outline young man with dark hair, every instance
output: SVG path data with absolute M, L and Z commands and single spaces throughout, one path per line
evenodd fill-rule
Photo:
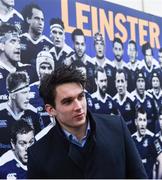
M 92 61 L 92 58 L 86 54 L 86 39 L 84 34 L 82 30 L 83 29 L 76 28 L 72 33 L 72 37 L 74 48 L 74 53 L 70 56 L 65 60 L 66 62 L 65 64 L 69 66 L 69 65 L 73 65 L 71 66 L 76 67 L 79 62 L 79 64 L 82 63 L 84 68 L 85 66 L 86 68 L 87 76 L 88 82 L 87 80 L 87 84 L 91 84 L 86 87 L 88 92 L 90 93 L 94 92 L 95 85 L 94 78 L 95 63 L 96 65 L 95 61 Z
M 143 110 L 145 109 L 141 107 L 136 109 L 136 116 L 135 123 L 137 130 L 132 136 L 133 139 L 139 152 L 141 156 L 141 158 L 147 173 L 149 178 L 152 179 L 153 177 L 153 167 L 157 160 L 160 162 L 158 163 L 162 163 L 162 145 L 159 139 L 155 137 L 153 132 L 149 131 L 147 128 L 147 115 L 145 110 Z
M 22 14 L 24 18 L 24 24 L 23 30 L 24 28 L 24 32 L 21 36 L 21 59 L 22 63 L 31 64 L 35 67 L 36 63 L 35 61 L 38 53 L 43 50 L 49 50 L 53 45 L 52 43 L 47 36 L 43 35 L 44 25 L 44 15 L 43 10 L 36 4 L 32 3 L 25 6 L 22 11 Z
M 10 141 L 12 148 L 13 149 L 9 150 L 0 157 L 0 178 L 3 179 L 26 179 L 27 177 L 27 162 L 28 158 L 27 151 L 28 147 L 32 145 L 34 142 L 34 130 L 27 122 L 22 119 L 23 120 L 18 121 L 17 120 L 11 128 L 11 141 Z
M 146 82 L 144 74 L 142 71 L 137 71 L 136 76 L 136 88 L 131 94 L 135 99 L 135 106 L 138 107 L 142 107 L 146 110 L 147 114 L 147 118 L 148 124 L 147 126 L 149 130 L 151 130 L 154 134 L 155 132 L 155 125 L 157 118 L 157 111 L 155 103 L 152 95 L 146 91 Z
M 127 48 L 128 62 L 127 67 L 128 65 L 128 91 L 131 92 L 136 88 L 135 80 L 136 78 L 136 72 L 139 70 L 140 62 L 142 62 L 137 59 L 138 58 L 138 54 L 137 45 L 135 41 L 133 40 L 129 40 Z
M 152 88 L 147 90 L 147 92 L 151 94 L 153 96 L 157 110 L 162 106 L 162 90 L 160 80 L 160 74 L 157 73 L 159 72 L 155 70 L 154 69 L 152 73 L 151 84 Z
M 153 70 L 159 67 L 159 63 L 158 62 L 153 56 L 153 50 L 149 42 L 147 42 L 143 44 L 142 47 L 142 51 L 144 58 L 141 62 L 140 65 L 140 70 L 143 71 L 144 74 L 146 78 L 146 90 L 150 89 L 151 87 L 151 80 L 152 76 L 151 78 L 152 72 Z
M 50 130 L 46 136 L 45 136 L 31 147 L 28 152 L 28 178 L 105 178 L 147 178 L 138 153 L 133 141 L 125 124 L 121 117 L 115 116 L 91 114 L 87 109 L 87 105 L 85 97 L 84 88 L 86 82 L 85 75 L 80 71 L 70 67 L 64 67 L 64 66 L 44 78 L 40 87 L 40 93 L 44 100 L 47 112 L 52 116 L 56 118 L 56 125 Z
M 135 117 L 135 108 L 134 99 L 127 90 L 127 79 L 126 74 L 124 70 L 118 69 L 120 70 L 117 70 L 115 78 L 115 85 L 117 90 L 117 94 L 113 97 L 114 103 L 115 101 L 116 106 L 119 111 L 121 115 L 125 121 L 131 133 L 134 133 L 135 129 L 134 121 Z

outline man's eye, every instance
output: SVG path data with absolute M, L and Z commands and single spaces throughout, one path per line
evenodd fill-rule
M 71 104 L 72 100 L 67 100 L 62 103 L 66 105 L 67 105 Z
M 85 97 L 85 93 L 81 93 L 83 94 L 80 94 L 78 98 L 81 99 Z

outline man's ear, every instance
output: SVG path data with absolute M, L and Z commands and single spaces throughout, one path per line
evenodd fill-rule
M 54 115 L 55 117 L 57 113 L 56 112 L 55 108 L 49 104 L 47 104 L 46 103 L 45 108 L 49 115 L 53 117 Z
M 29 25 L 31 23 L 31 19 L 28 17 L 27 16 L 26 20 Z
M 4 50 L 4 43 L 0 42 L 0 52 L 3 52 Z
M 137 119 L 135 117 L 135 122 L 134 120 L 136 127 L 137 125 Z
M 12 149 L 15 150 L 15 145 L 12 139 L 11 138 L 10 144 L 11 142 Z

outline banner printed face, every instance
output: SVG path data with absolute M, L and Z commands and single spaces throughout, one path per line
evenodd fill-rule
M 104 1 L 95 0 L 91 1 L 81 0 L 69 0 L 48 0 L 45 4 L 43 0 L 37 0 L 37 4 L 39 4 L 45 13 L 45 26 L 44 33 L 48 36 L 50 31 L 49 24 L 50 19 L 54 17 L 58 17 L 62 18 L 65 26 L 66 36 L 66 40 L 69 45 L 73 48 L 73 44 L 71 40 L 71 33 L 76 27 L 81 28 L 86 36 L 87 47 L 86 52 L 91 56 L 95 56 L 93 45 L 93 40 L 92 36 L 99 31 L 102 33 L 105 38 L 106 44 L 106 55 L 110 58 L 108 59 L 113 59 L 113 55 L 111 51 L 112 46 L 112 42 L 115 37 L 120 37 L 126 49 L 129 39 L 136 41 L 139 52 L 139 59 L 143 58 L 140 48 L 147 40 L 151 43 L 151 47 L 155 49 L 155 59 L 156 57 L 156 51 L 160 48 L 161 44 L 162 34 L 161 36 L 162 27 L 160 26 L 161 22 L 161 18 L 128 8 L 118 5 Z M 26 3 L 19 0 L 15 0 L 15 6 L 17 10 L 21 10 Z M 126 50 L 124 54 L 125 59 L 127 59 L 127 55 Z

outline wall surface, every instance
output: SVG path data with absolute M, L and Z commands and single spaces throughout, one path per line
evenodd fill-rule
M 121 5 L 131 8 L 138 10 L 154 15 L 161 17 L 162 17 L 162 12 L 161 7 L 162 1 L 160 0 L 114 0 L 116 1 L 112 0 L 106 0 L 106 1 Z

